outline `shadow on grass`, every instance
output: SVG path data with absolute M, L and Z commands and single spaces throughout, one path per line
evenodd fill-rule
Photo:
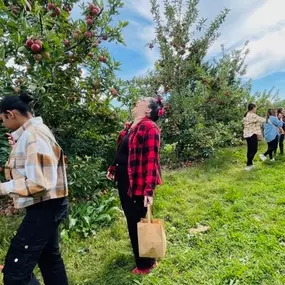
M 110 260 L 106 263 L 102 270 L 94 274 L 94 276 L 86 276 L 86 280 L 79 283 L 75 281 L 70 280 L 69 284 L 72 285 L 112 285 L 131 285 L 138 284 L 136 285 L 142 284 L 142 277 L 138 276 L 132 276 L 131 271 L 134 267 L 134 262 L 132 256 L 122 254 L 122 255 L 117 256 L 115 260 L 110 261 Z

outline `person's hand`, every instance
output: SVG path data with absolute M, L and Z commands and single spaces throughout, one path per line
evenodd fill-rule
M 8 137 L 8 141 L 11 148 L 13 148 L 14 147 L 16 143 L 14 139 L 10 133 L 6 133 L 7 137 Z
M 0 265 L 0 271 L 1 273 L 4 267 L 3 265 Z
M 144 207 L 151 206 L 153 203 L 153 197 L 151 196 L 144 196 Z
M 114 181 L 113 180 L 115 179 L 115 175 L 109 171 L 108 171 L 106 176 L 108 180 Z

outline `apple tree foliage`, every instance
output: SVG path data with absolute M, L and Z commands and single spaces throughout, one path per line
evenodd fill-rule
M 67 153 L 73 155 L 106 157 L 112 148 L 121 114 L 111 105 L 112 100 L 120 95 L 120 89 L 114 72 L 119 69 L 120 63 L 111 57 L 107 47 L 109 42 L 124 44 L 122 36 L 122 29 L 129 23 L 116 19 L 124 2 L 120 0 L 96 1 L 85 2 L 81 4 L 76 0 L 33 1 L 27 0 L 0 0 L 0 92 L 1 96 L 17 94 L 22 91 L 29 91 L 34 98 L 33 108 L 36 115 L 42 116 L 45 122 L 53 131 Z M 71 16 L 76 4 L 77 6 L 76 12 L 81 14 L 78 20 Z
M 199 18 L 198 0 L 178 0 L 170 1 L 166 0 L 161 4 L 156 0 L 151 0 L 151 9 L 155 24 L 156 36 L 147 46 L 151 49 L 159 49 L 159 58 L 155 63 L 155 68 L 147 77 L 134 79 L 133 81 L 139 93 L 155 94 L 159 93 L 163 94 L 168 106 L 165 119 L 162 123 L 164 143 L 173 144 L 176 154 L 176 159 L 188 161 L 198 156 L 208 157 L 215 148 L 240 143 L 242 132 L 242 119 L 248 102 L 257 99 L 251 96 L 251 83 L 243 81 L 241 77 L 246 74 L 245 60 L 249 52 L 246 42 L 242 48 L 228 52 L 222 45 L 220 55 L 216 58 L 210 58 L 209 51 L 220 35 L 219 31 L 230 10 L 226 9 L 220 12 L 212 22 L 208 23 L 207 19 Z M 265 98 L 271 97 L 266 94 Z

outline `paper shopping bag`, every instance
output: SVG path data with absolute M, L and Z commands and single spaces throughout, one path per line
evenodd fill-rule
M 159 219 L 151 219 L 151 211 L 150 206 L 148 206 L 147 217 L 146 219 L 142 219 L 137 225 L 138 231 L 139 257 L 157 258 L 161 258 L 165 256 L 166 250 L 166 238 L 163 221 Z

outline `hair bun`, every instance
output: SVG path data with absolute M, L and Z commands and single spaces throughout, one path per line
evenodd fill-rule
M 27 93 L 22 93 L 19 95 L 19 99 L 23 102 L 27 104 L 28 104 L 33 101 L 33 98 Z

